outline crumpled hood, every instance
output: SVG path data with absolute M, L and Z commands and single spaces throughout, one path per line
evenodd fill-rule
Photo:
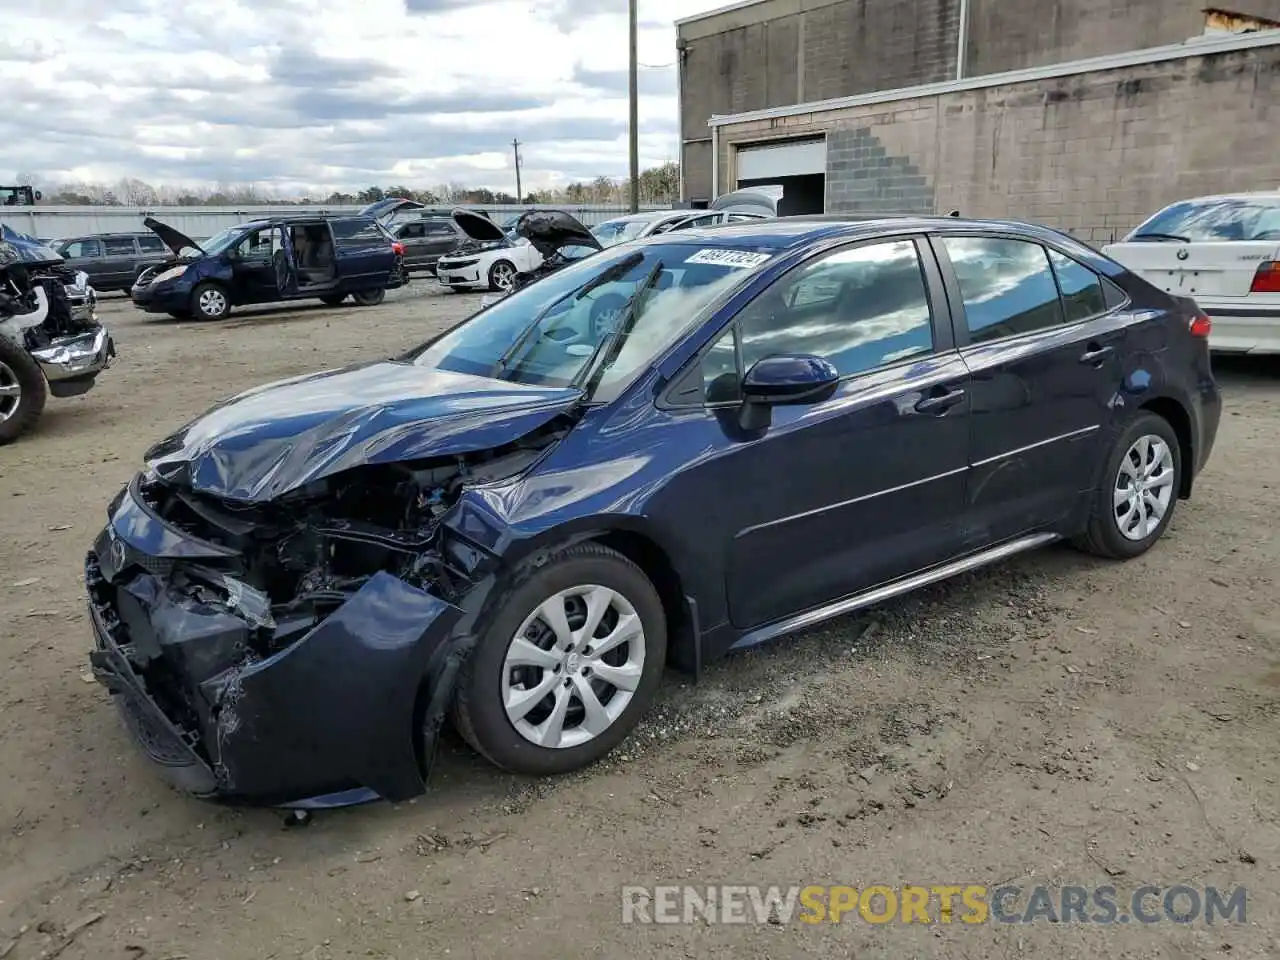
M 146 452 L 147 467 L 166 477 L 185 472 L 185 480 L 196 491 L 245 502 L 266 502 L 316 480 L 362 465 L 409 461 L 481 451 L 512 443 L 571 408 L 581 397 L 580 389 L 536 387 L 447 372 L 396 361 L 385 361 L 278 382 L 249 392 L 218 405 Z

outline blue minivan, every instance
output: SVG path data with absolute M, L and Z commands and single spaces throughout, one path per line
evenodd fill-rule
M 172 227 L 148 217 L 143 222 L 173 252 L 173 257 L 142 272 L 130 291 L 134 304 L 146 312 L 167 314 L 182 319 L 221 320 L 235 306 L 315 298 L 334 306 L 350 297 L 361 306 L 381 304 L 386 291 L 407 283 L 403 248 L 374 217 L 366 215 L 335 216 L 301 215 L 255 220 L 226 229 L 200 244 Z

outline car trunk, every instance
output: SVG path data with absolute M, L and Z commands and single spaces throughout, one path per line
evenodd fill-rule
M 1203 242 L 1145 241 L 1121 242 L 1104 247 L 1103 252 L 1167 293 L 1196 298 L 1228 298 L 1249 296 L 1254 278 L 1260 263 L 1280 259 L 1280 245 L 1272 240 L 1259 241 L 1207 241 Z

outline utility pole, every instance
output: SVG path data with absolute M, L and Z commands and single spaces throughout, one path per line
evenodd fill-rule
M 521 144 L 517 139 L 513 139 L 512 143 L 514 154 L 517 194 L 516 199 L 518 203 L 523 203 L 523 197 L 521 179 L 521 165 L 519 149 Z
M 630 213 L 639 212 L 639 161 L 638 138 L 638 15 L 637 10 L 638 0 L 629 0 L 629 44 L 630 48 L 629 67 L 629 88 L 630 106 L 629 129 L 630 171 Z

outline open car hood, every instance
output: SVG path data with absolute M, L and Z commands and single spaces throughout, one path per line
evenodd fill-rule
M 245 502 L 267 502 L 312 482 L 357 466 L 410 461 L 484 451 L 514 442 L 573 407 L 582 395 L 577 388 L 544 388 L 442 371 L 398 361 L 384 361 L 287 380 L 255 389 L 219 404 L 146 452 L 148 468 L 203 493 Z
M 471 239 L 485 243 L 493 243 L 506 240 L 506 236 L 501 227 L 485 215 L 475 211 L 460 208 L 452 211 L 452 218 L 461 230 Z
M 530 211 L 520 216 L 515 225 L 517 235 L 526 238 L 545 260 L 552 257 L 563 248 L 577 246 L 599 250 L 603 249 L 597 238 L 578 220 L 565 211 Z
M 783 196 L 783 187 L 775 185 L 764 185 L 731 192 L 721 196 L 711 203 L 710 209 L 721 211 L 732 211 L 762 214 L 769 217 L 777 217 Z
M 205 251 L 190 238 L 176 229 L 153 218 L 148 217 L 143 220 L 143 225 L 156 234 L 169 249 L 177 256 L 181 256 L 184 250 L 194 250 L 203 255 Z
M 420 202 L 406 198 L 388 197 L 369 204 L 360 210 L 359 214 L 363 216 L 370 216 L 380 221 L 385 221 L 402 212 L 426 209 L 426 205 Z
M 4 224 L 0 224 L 0 270 L 19 264 L 26 266 L 37 266 L 64 262 L 64 258 L 45 242 L 19 232 Z

